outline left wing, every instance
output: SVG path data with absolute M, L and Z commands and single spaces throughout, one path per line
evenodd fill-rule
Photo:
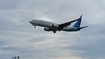
M 60 24 L 58 29 L 59 31 L 63 29 L 65 27 L 78 20 L 81 19 L 82 15 L 81 14 L 80 18 L 77 19 L 72 21 L 61 24 Z

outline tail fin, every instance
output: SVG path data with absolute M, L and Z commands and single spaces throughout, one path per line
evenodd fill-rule
M 78 27 L 79 28 L 81 24 L 81 19 L 82 21 L 81 17 L 82 19 L 82 14 L 76 23 L 75 23 L 73 27 Z

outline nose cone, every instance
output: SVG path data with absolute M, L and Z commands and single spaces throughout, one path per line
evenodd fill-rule
M 35 23 L 33 20 L 28 22 L 31 23 L 33 26 Z
M 32 24 L 32 21 L 30 21 L 28 22 Z

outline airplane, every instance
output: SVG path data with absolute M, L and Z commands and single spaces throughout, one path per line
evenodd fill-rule
M 82 15 L 80 16 L 81 17 L 75 20 L 60 24 L 54 23 L 53 22 L 44 21 L 44 20 L 32 20 L 32 21 L 29 21 L 29 23 L 31 23 L 36 28 L 36 26 L 41 26 L 41 27 L 44 27 L 44 29 L 45 31 L 51 31 L 53 32 L 56 33 L 56 31 L 67 31 L 68 32 L 80 31 L 81 29 L 83 29 L 89 26 L 83 26 L 83 27 L 80 27 L 81 24 L 81 21 L 82 19 L 81 19 L 82 18 Z M 72 27 L 70 26 L 72 22 L 73 23 L 73 22 L 76 22 Z M 77 22 L 76 21 L 77 21 Z

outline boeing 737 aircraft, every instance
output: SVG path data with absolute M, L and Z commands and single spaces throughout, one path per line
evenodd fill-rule
M 82 19 L 81 18 L 82 18 L 82 15 L 80 16 L 80 18 L 76 19 L 77 20 L 70 21 L 62 24 L 57 24 L 52 22 L 44 21 L 44 20 L 32 20 L 32 21 L 29 21 L 36 28 L 36 26 L 41 26 L 41 27 L 44 27 L 44 29 L 45 31 L 53 31 L 54 33 L 56 33 L 56 31 L 67 31 L 68 32 L 78 31 L 89 26 L 83 26 L 83 27 L 80 27 L 81 24 L 81 21 Z M 70 26 L 71 25 L 71 23 L 76 22 L 74 25 L 74 26 L 72 26 L 72 27 Z M 76 21 L 77 21 L 77 22 Z

